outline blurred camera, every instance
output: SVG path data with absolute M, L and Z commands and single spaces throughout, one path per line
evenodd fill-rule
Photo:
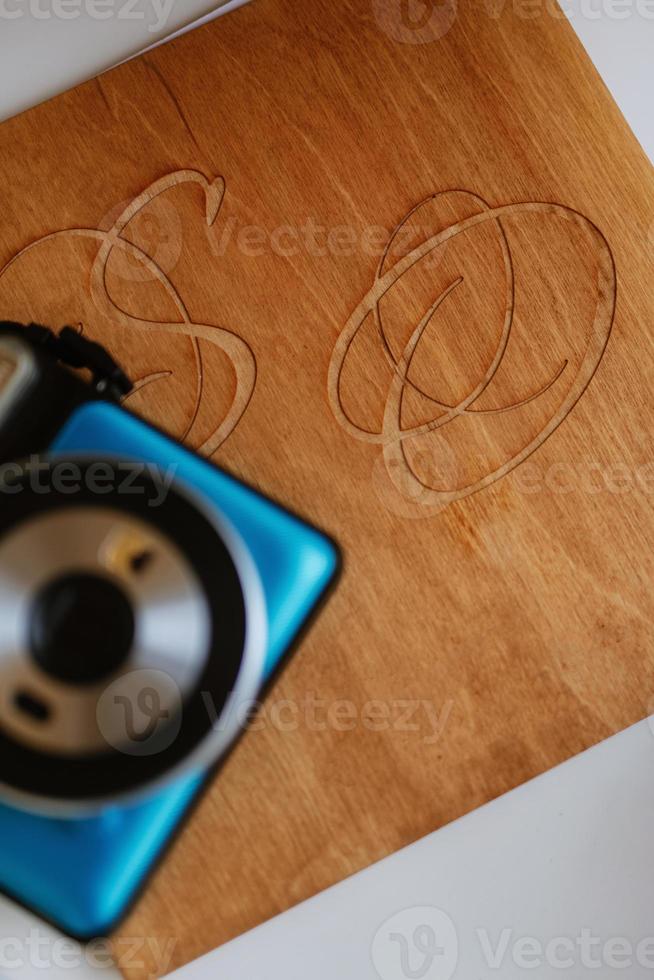
M 0 793 L 10 805 L 45 814 L 82 814 L 150 791 L 188 770 L 205 770 L 222 757 L 245 724 L 272 667 L 303 625 L 334 577 L 338 562 L 337 549 L 328 537 L 122 408 L 119 401 L 131 390 L 129 380 L 105 350 L 66 327 L 58 335 L 41 326 L 1 323 L 0 334 Z

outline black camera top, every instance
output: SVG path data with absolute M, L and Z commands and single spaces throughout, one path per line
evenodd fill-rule
M 86 338 L 67 325 L 58 334 L 44 326 L 32 323 L 25 325 L 9 321 L 0 321 L 0 464 L 43 451 L 74 409 L 85 402 L 99 400 L 118 402 L 132 390 L 132 382 L 103 346 Z M 91 377 L 81 374 L 85 369 Z

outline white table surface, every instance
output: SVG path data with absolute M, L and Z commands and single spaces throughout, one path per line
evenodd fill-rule
M 55 95 L 153 46 L 243 5 L 248 0 L 0 0 L 0 121 Z M 71 19 L 63 19 L 53 13 L 62 4 L 71 3 Z M 103 3 L 114 12 L 110 19 L 100 19 Z M 49 11 L 50 16 L 34 17 L 32 9 Z
M 174 980 L 491 980 L 586 978 L 637 980 L 654 977 L 654 719 L 635 726 L 451 824 L 174 973 Z M 434 771 L 434 794 L 439 792 L 437 767 Z
M 654 0 L 559 0 L 562 6 L 608 88 L 649 157 L 654 163 Z

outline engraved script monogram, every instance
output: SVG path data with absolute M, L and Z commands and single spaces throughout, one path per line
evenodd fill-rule
M 491 207 L 477 196 L 462 190 L 437 193 L 411 210 L 394 232 L 379 263 L 372 287 L 348 319 L 333 349 L 328 376 L 328 398 L 337 421 L 354 439 L 381 446 L 387 476 L 403 497 L 440 508 L 490 486 L 516 468 L 545 442 L 568 415 L 590 383 L 606 348 L 614 317 L 616 293 L 615 265 L 609 246 L 599 229 L 583 215 L 563 205 L 533 202 Z M 491 222 L 495 227 L 504 270 L 505 292 L 503 323 L 494 348 L 483 371 L 457 400 L 444 398 L 413 375 L 418 367 L 421 380 L 427 376 L 424 363 L 419 365 L 423 343 L 433 321 L 447 309 L 465 277 L 456 276 L 431 303 L 398 352 L 390 342 L 382 304 L 410 273 L 444 246 Z M 516 313 L 516 283 L 515 264 L 506 227 L 512 220 L 537 215 L 539 223 L 552 218 L 562 223 L 567 235 L 572 225 L 595 261 L 594 307 L 590 324 L 572 325 L 577 334 L 587 332 L 584 348 L 575 372 L 568 358 L 563 359 L 548 371 L 547 382 L 508 402 L 496 394 L 507 381 L 507 373 L 497 375 L 511 349 Z M 493 416 L 504 416 L 504 430 L 529 428 L 522 413 L 527 406 L 539 407 L 547 396 L 555 402 L 543 421 L 509 457 L 494 461 L 482 474 L 454 485 L 436 486 L 415 468 L 408 447 L 422 444 L 458 420 L 467 419 L 477 427 Z M 368 427 L 358 419 L 344 392 L 343 378 L 357 339 L 372 317 L 375 340 L 391 371 L 379 425 Z M 394 245 L 406 225 L 425 206 L 448 198 L 465 204 L 468 215 L 430 236 L 391 263 L 389 259 Z M 431 408 L 430 417 L 418 423 L 405 424 L 405 401 L 408 392 L 419 395 Z M 527 327 L 534 339 L 538 338 L 542 317 L 537 314 Z M 478 402 L 486 391 L 496 395 L 494 407 L 479 407 Z M 372 383 L 370 375 L 358 374 L 358 386 Z M 461 331 L 475 330 L 475 325 L 461 323 Z
M 49 242 L 81 239 L 90 240 L 98 245 L 92 264 L 90 280 L 91 295 L 97 310 L 111 322 L 147 334 L 161 332 L 189 338 L 192 343 L 196 375 L 193 413 L 181 439 L 190 437 L 199 413 L 204 383 L 203 360 L 200 340 L 214 345 L 230 359 L 236 378 L 235 389 L 231 404 L 223 418 L 214 422 L 209 433 L 197 449 L 210 456 L 232 432 L 242 417 L 253 394 L 256 378 L 256 362 L 252 351 L 246 341 L 227 328 L 193 321 L 182 298 L 170 278 L 154 258 L 126 237 L 130 224 L 136 216 L 167 191 L 182 184 L 196 184 L 204 191 L 206 224 L 209 228 L 214 225 L 222 205 L 225 193 L 225 182 L 221 176 L 210 182 L 202 173 L 190 170 L 172 172 L 156 181 L 128 204 L 108 228 L 69 228 L 47 234 L 25 246 L 0 271 L 0 279 L 27 254 Z M 122 308 L 110 295 L 107 280 L 107 269 L 114 250 L 121 252 L 136 263 L 136 268 L 143 270 L 149 280 L 157 282 L 172 302 L 178 316 L 177 321 L 154 320 L 132 315 Z M 135 391 L 169 376 L 171 371 L 152 374 L 137 381 Z

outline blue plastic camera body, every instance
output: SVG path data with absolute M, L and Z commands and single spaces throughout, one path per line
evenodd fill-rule
M 109 933 L 121 920 L 212 773 L 191 770 L 154 793 L 133 803 L 109 806 L 91 817 L 63 818 L 38 815 L 0 804 L 0 889 L 70 935 L 83 940 Z M 268 623 L 267 657 L 260 681 L 262 691 L 336 578 L 339 566 L 339 551 L 329 538 L 247 486 L 117 406 L 103 402 L 91 402 L 77 409 L 64 425 L 51 447 L 51 455 L 113 457 L 142 462 L 167 470 L 174 465 L 176 483 L 202 501 L 205 507 L 216 508 L 237 532 L 255 562 L 263 586 Z

